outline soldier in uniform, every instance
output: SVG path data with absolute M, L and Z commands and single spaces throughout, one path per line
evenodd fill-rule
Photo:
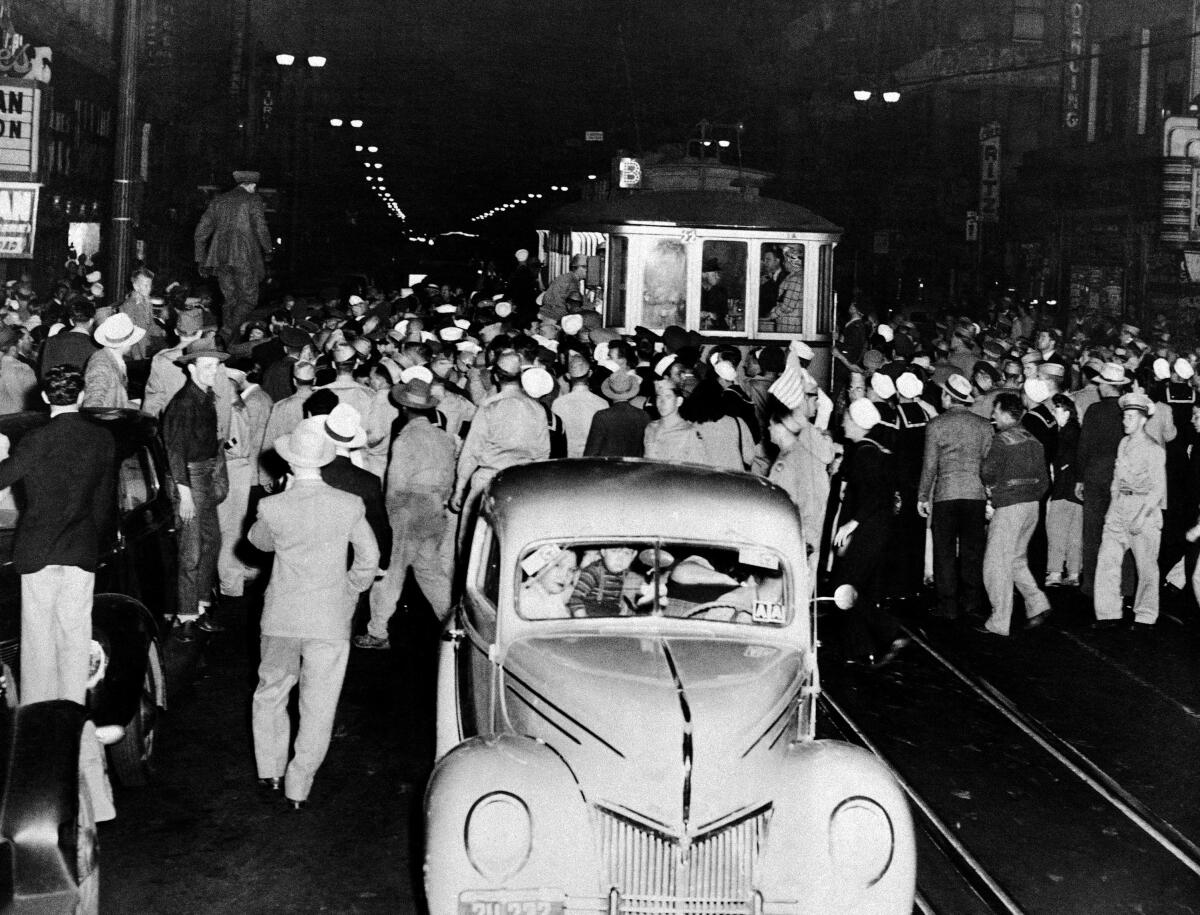
M 1052 409 L 1052 386 L 1044 378 L 1036 377 L 1024 380 L 1022 387 L 1024 414 L 1020 424 L 1035 437 L 1042 446 L 1047 480 L 1052 478 L 1052 468 L 1057 456 L 1058 425 Z M 1039 501 L 1038 521 L 1027 551 L 1030 568 L 1038 581 L 1045 580 L 1048 542 L 1045 523 L 1049 492 L 1046 488 Z
M 1111 501 L 1106 515 L 1094 582 L 1094 606 L 1098 628 L 1116 627 L 1122 617 L 1121 570 L 1125 551 L 1132 551 L 1137 569 L 1138 582 L 1134 605 L 1134 628 L 1150 628 L 1157 621 L 1159 605 L 1159 579 L 1157 562 L 1162 526 L 1162 514 L 1167 494 L 1165 448 L 1144 431 L 1153 404 L 1146 395 L 1134 392 L 1122 396 L 1119 401 L 1125 435 L 1118 447 L 1111 487 Z

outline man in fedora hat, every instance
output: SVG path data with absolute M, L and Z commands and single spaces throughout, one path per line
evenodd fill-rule
M 224 299 L 222 332 L 227 343 L 236 342 L 240 326 L 258 305 L 259 287 L 266 274 L 264 257 L 269 257 L 273 249 L 263 199 L 255 192 L 261 175 L 256 171 L 240 170 L 233 173 L 236 188 L 213 197 L 194 232 L 194 254 L 201 276 L 216 276 Z
M 1075 493 L 1082 501 L 1081 567 L 1080 588 L 1084 596 L 1093 597 L 1093 584 L 1096 573 L 1096 564 L 1104 529 L 1105 519 L 1111 499 L 1111 487 L 1118 448 L 1124 435 L 1122 412 L 1118 399 L 1130 383 L 1123 366 L 1114 362 L 1104 363 L 1097 376 L 1099 399 L 1088 410 L 1082 421 L 1077 456 L 1078 480 Z
M 160 432 L 178 492 L 177 518 L 178 540 L 178 598 L 177 621 L 185 625 L 194 621 L 204 631 L 215 632 L 223 628 L 209 612 L 215 583 L 221 536 L 216 506 L 226 495 L 226 487 L 213 384 L 221 364 L 229 357 L 208 338 L 201 338 L 189 345 L 176 361 L 188 375 L 188 380 L 172 399 L 163 413 Z M 186 639 L 191 633 L 182 629 L 179 635 Z
M 1121 413 L 1124 436 L 1119 442 L 1112 475 L 1111 500 L 1105 515 L 1102 537 L 1095 568 L 1093 588 L 1096 626 L 1102 628 L 1117 626 L 1122 616 L 1122 569 L 1125 552 L 1132 552 L 1137 570 L 1137 586 L 1133 608 L 1135 629 L 1148 629 L 1156 623 L 1159 610 L 1159 573 L 1158 562 L 1163 512 L 1167 500 L 1166 455 L 1163 445 L 1146 433 L 1146 425 L 1153 408 L 1150 398 L 1138 391 L 1121 395 L 1116 402 Z
M 933 615 L 942 619 L 955 619 L 962 613 L 978 613 L 984 608 L 983 577 L 986 493 L 982 479 L 983 461 L 991 445 L 993 432 L 990 422 L 968 410 L 973 400 L 971 382 L 959 374 L 951 374 L 943 388 L 943 413 L 931 420 L 926 428 L 922 469 L 918 494 L 918 512 L 922 517 L 931 518 L 934 580 L 939 601 Z
M 94 338 L 101 348 L 89 358 L 85 371 L 85 397 L 83 406 L 102 408 L 127 408 L 130 404 L 127 390 L 126 353 L 145 336 L 145 331 L 135 325 L 127 315 L 118 312 L 106 318 L 94 332 Z
M 539 315 L 543 321 L 557 322 L 568 312 L 567 299 L 571 292 L 580 293 L 580 287 L 587 275 L 587 258 L 585 254 L 577 253 L 572 256 L 569 271 L 552 280 L 543 295 L 539 309 Z
M 170 402 L 188 380 L 187 370 L 178 361 L 190 345 L 207 336 L 211 339 L 216 331 L 215 323 L 205 324 L 205 313 L 200 307 L 193 307 L 179 312 L 176 317 L 174 332 L 178 339 L 176 343 L 154 354 L 150 363 L 150 370 L 141 407 L 142 411 L 159 418 Z M 232 397 L 232 384 L 222 365 L 214 376 L 213 387 L 216 403 L 218 436 L 223 440 L 228 434 Z
M 361 417 L 355 409 L 344 403 L 336 403 L 325 417 L 324 431 L 334 443 L 336 458 L 321 468 L 321 479 L 334 488 L 358 496 L 364 503 L 367 518 L 383 558 L 379 567 L 387 569 L 387 558 L 391 553 L 392 538 L 379 477 L 355 463 L 355 453 L 364 451 L 367 443 L 367 434 L 363 426 Z
M 393 387 L 390 398 L 403 414 L 404 424 L 392 443 L 391 456 L 386 476 L 386 500 L 388 516 L 394 536 L 387 572 L 370 594 L 370 619 L 366 633 L 355 638 L 355 646 L 379 650 L 390 647 L 388 628 L 411 568 L 415 581 L 440 622 L 450 615 L 454 537 L 446 504 L 454 488 L 456 448 L 454 438 L 437 426 L 437 401 L 429 382 L 419 376 Z
M 630 402 L 638 396 L 641 384 L 641 377 L 631 370 L 624 369 L 611 373 L 601 386 L 601 393 L 612 405 L 597 412 L 593 417 L 584 450 L 584 456 L 643 457 L 645 430 L 650 420 L 646 412 L 633 406 Z
M 371 586 L 381 557 L 361 499 L 327 485 L 321 478 L 321 469 L 335 459 L 335 444 L 326 432 L 327 416 L 313 416 L 274 443 L 275 450 L 289 463 L 291 482 L 285 491 L 262 500 L 248 538 L 256 548 L 276 553 L 261 620 L 261 658 L 252 706 L 252 727 L 259 784 L 275 793 L 281 789 L 294 810 L 305 807 L 315 774 L 327 753 L 349 653 L 351 625 L 358 594 Z M 300 719 L 290 762 L 288 700 L 298 682 Z M 352 550 L 354 559 L 347 571 L 347 553 Z

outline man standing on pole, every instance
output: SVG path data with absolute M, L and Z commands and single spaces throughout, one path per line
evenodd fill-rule
M 242 325 L 258 304 L 259 287 L 266 274 L 264 257 L 272 255 L 272 245 L 263 202 L 256 190 L 260 177 L 260 172 L 239 170 L 232 173 L 237 187 L 213 198 L 201 219 L 194 234 L 195 258 L 201 276 L 216 276 L 224 299 L 222 331 L 226 346 L 236 342 Z

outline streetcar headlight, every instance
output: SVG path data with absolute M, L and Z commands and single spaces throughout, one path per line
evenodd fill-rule
M 529 857 L 532 841 L 531 817 L 527 805 L 516 796 L 506 792 L 495 792 L 484 796 L 475 803 L 468 814 L 465 832 L 466 853 L 471 863 L 482 876 L 490 880 L 504 880 L 521 868 Z
M 831 815 L 829 845 L 831 859 L 837 872 L 851 884 L 865 888 L 875 884 L 890 866 L 894 850 L 894 832 L 890 816 L 877 802 L 865 797 L 852 797 L 842 802 Z

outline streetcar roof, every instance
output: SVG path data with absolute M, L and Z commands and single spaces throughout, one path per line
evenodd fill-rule
M 724 191 L 661 191 L 638 193 L 610 200 L 574 202 L 550 213 L 545 223 L 552 228 L 582 228 L 640 224 L 711 228 L 756 229 L 766 231 L 806 232 L 840 234 L 841 228 L 805 207 L 774 199 Z

